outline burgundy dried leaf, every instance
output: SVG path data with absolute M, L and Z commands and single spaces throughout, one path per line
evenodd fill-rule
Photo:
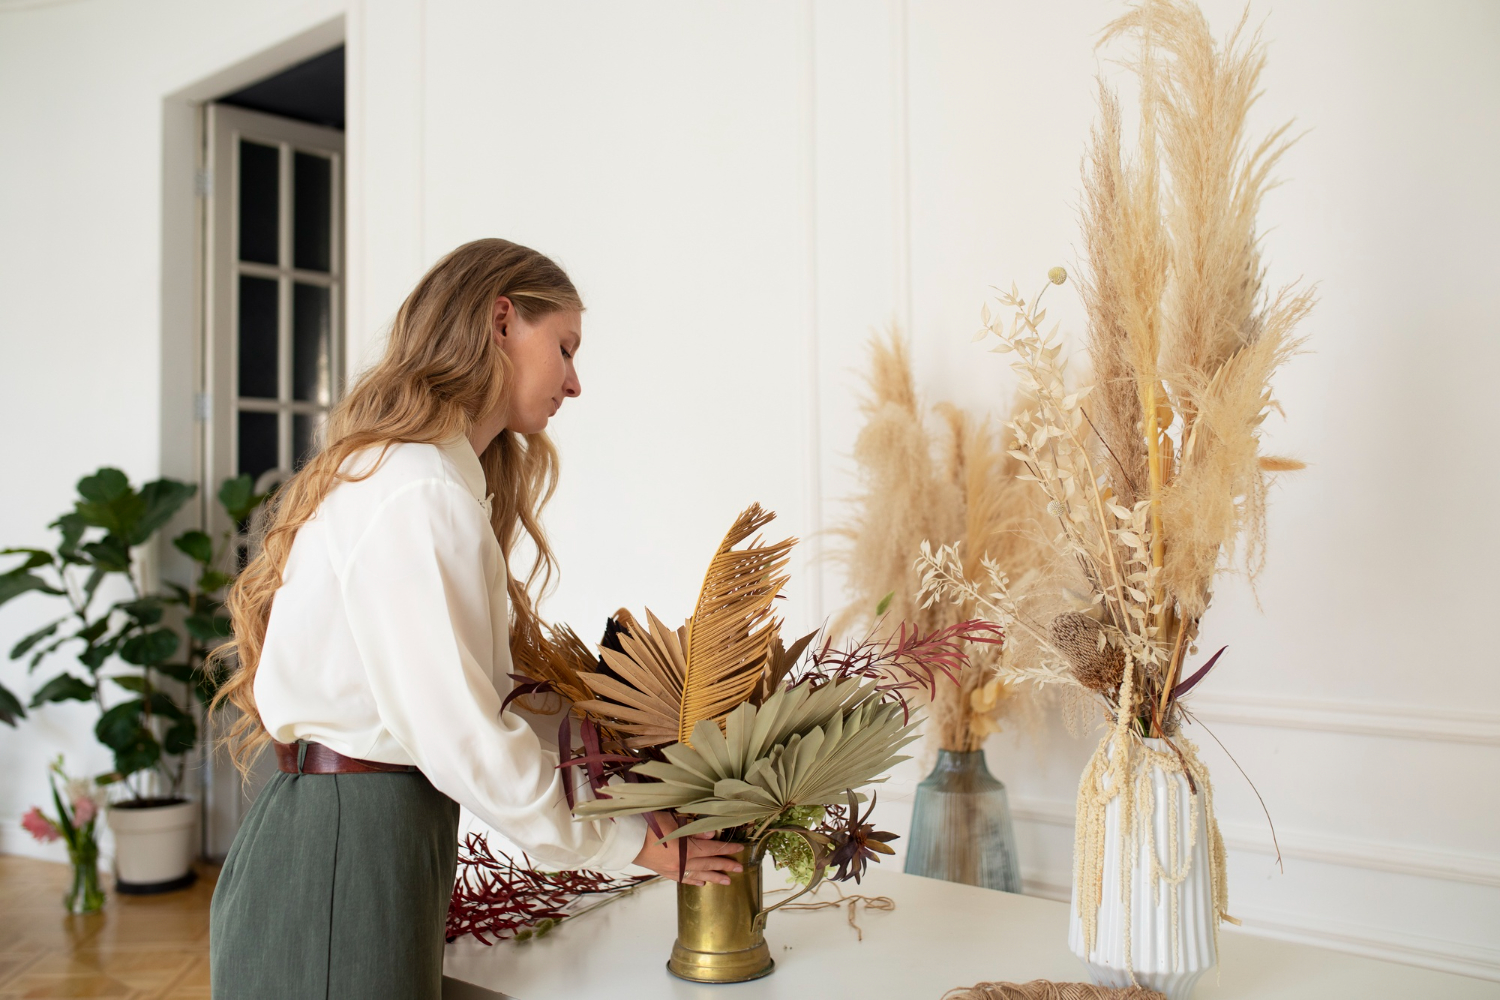
M 527 695 L 548 693 L 557 694 L 557 689 L 551 681 L 537 680 L 522 674 L 513 673 L 508 675 L 514 681 L 514 687 L 502 702 L 501 713 L 516 699 Z
M 938 630 L 924 637 L 913 627 L 903 622 L 895 635 L 883 640 L 868 637 L 847 650 L 834 649 L 827 640 L 797 674 L 793 683 L 817 686 L 849 678 L 859 678 L 874 681 L 877 690 L 900 701 L 909 719 L 910 708 L 909 697 L 921 690 L 934 697 L 939 676 L 957 684 L 959 674 L 967 663 L 966 643 L 1002 644 L 1004 639 L 1003 631 L 991 623 L 973 619 Z
M 1227 644 L 1219 650 L 1202 666 L 1190 676 L 1173 688 L 1171 696 L 1174 700 L 1180 698 L 1191 690 L 1214 666 L 1222 654 L 1227 648 Z
M 572 751 L 571 712 L 563 712 L 559 726 L 558 739 L 558 746 L 560 758 L 559 769 L 565 769 L 571 765 Z M 575 800 L 572 777 L 565 770 L 563 784 L 566 801 L 570 811 L 575 807 Z

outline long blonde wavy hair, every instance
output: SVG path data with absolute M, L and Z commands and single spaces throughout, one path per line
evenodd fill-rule
M 215 652 L 211 668 L 229 671 L 212 702 L 214 710 L 228 701 L 241 711 L 224 740 L 237 767 L 244 773 L 270 738 L 261 721 L 254 697 L 254 684 L 273 602 L 296 534 L 339 483 L 369 476 L 375 465 L 357 476 L 343 469 L 349 457 L 363 450 L 403 442 L 439 443 L 469 430 L 479 417 L 509 403 L 512 365 L 492 336 L 494 302 L 506 295 L 520 316 L 530 322 L 557 310 L 582 310 L 582 303 L 574 284 L 556 263 L 534 250 L 500 239 L 482 239 L 458 247 L 432 267 L 399 308 L 381 361 L 363 374 L 329 417 L 326 446 L 269 499 L 262 546 L 231 587 L 226 604 L 233 620 L 233 639 Z M 557 452 L 545 433 L 522 435 L 505 429 L 479 457 L 489 491 L 493 493 L 491 525 L 507 561 L 524 531 L 536 553 L 525 579 L 507 574 L 513 635 L 536 634 L 539 626 L 530 593 L 546 588 L 555 570 L 555 560 L 538 517 L 557 480 Z

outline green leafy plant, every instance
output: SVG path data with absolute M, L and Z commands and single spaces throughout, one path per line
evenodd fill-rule
M 774 832 L 766 840 L 766 852 L 777 868 L 787 870 L 794 881 L 802 885 L 808 884 L 815 875 L 815 865 L 817 861 L 808 843 L 800 836 L 784 832 Z M 823 806 L 801 806 L 791 808 L 784 813 L 781 821 L 784 825 L 801 827 L 805 829 L 817 829 L 824 821 L 827 811 Z
M 93 702 L 101 712 L 94 735 L 114 753 L 114 771 L 101 780 L 125 781 L 136 799 L 147 797 L 147 775 L 156 774 L 172 798 L 179 794 L 183 776 L 183 755 L 198 743 L 199 720 L 214 692 L 215 680 L 205 669 L 205 656 L 231 633 L 221 594 L 232 580 L 233 539 L 228 531 L 218 543 L 203 531 L 189 530 L 172 539 L 172 545 L 193 561 L 195 578 L 189 586 L 170 582 L 162 593 L 145 591 L 137 555 L 196 493 L 197 486 L 165 478 L 146 483 L 138 491 L 121 470 L 106 467 L 78 481 L 75 505 L 50 525 L 59 535 L 54 549 L 6 548 L 0 554 L 22 560 L 0 575 L 0 605 L 32 591 L 66 605 L 67 611 L 21 639 L 10 651 L 10 660 L 28 659 L 28 673 L 71 652 L 74 659 L 34 691 L 28 707 L 67 701 Z M 266 496 L 255 494 L 248 475 L 224 481 L 217 498 L 235 525 L 243 524 Z M 13 726 L 27 714 L 19 698 L 0 684 L 0 720 Z M 100 608 L 96 602 L 109 579 L 121 577 L 129 596 Z M 197 696 L 197 711 L 173 693 L 185 689 Z M 106 698 L 110 692 L 124 692 L 124 701 Z

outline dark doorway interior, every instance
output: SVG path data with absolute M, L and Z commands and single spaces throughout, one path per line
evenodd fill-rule
M 342 45 L 219 99 L 223 103 L 343 130 L 345 125 L 345 49 Z

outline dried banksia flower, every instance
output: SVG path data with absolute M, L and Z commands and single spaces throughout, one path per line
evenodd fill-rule
M 1072 666 L 1074 676 L 1083 686 L 1112 698 L 1123 679 L 1125 654 L 1123 649 L 1108 643 L 1101 625 L 1088 615 L 1070 611 L 1056 617 L 1049 626 L 1051 641 L 1056 648 L 1066 655 Z

